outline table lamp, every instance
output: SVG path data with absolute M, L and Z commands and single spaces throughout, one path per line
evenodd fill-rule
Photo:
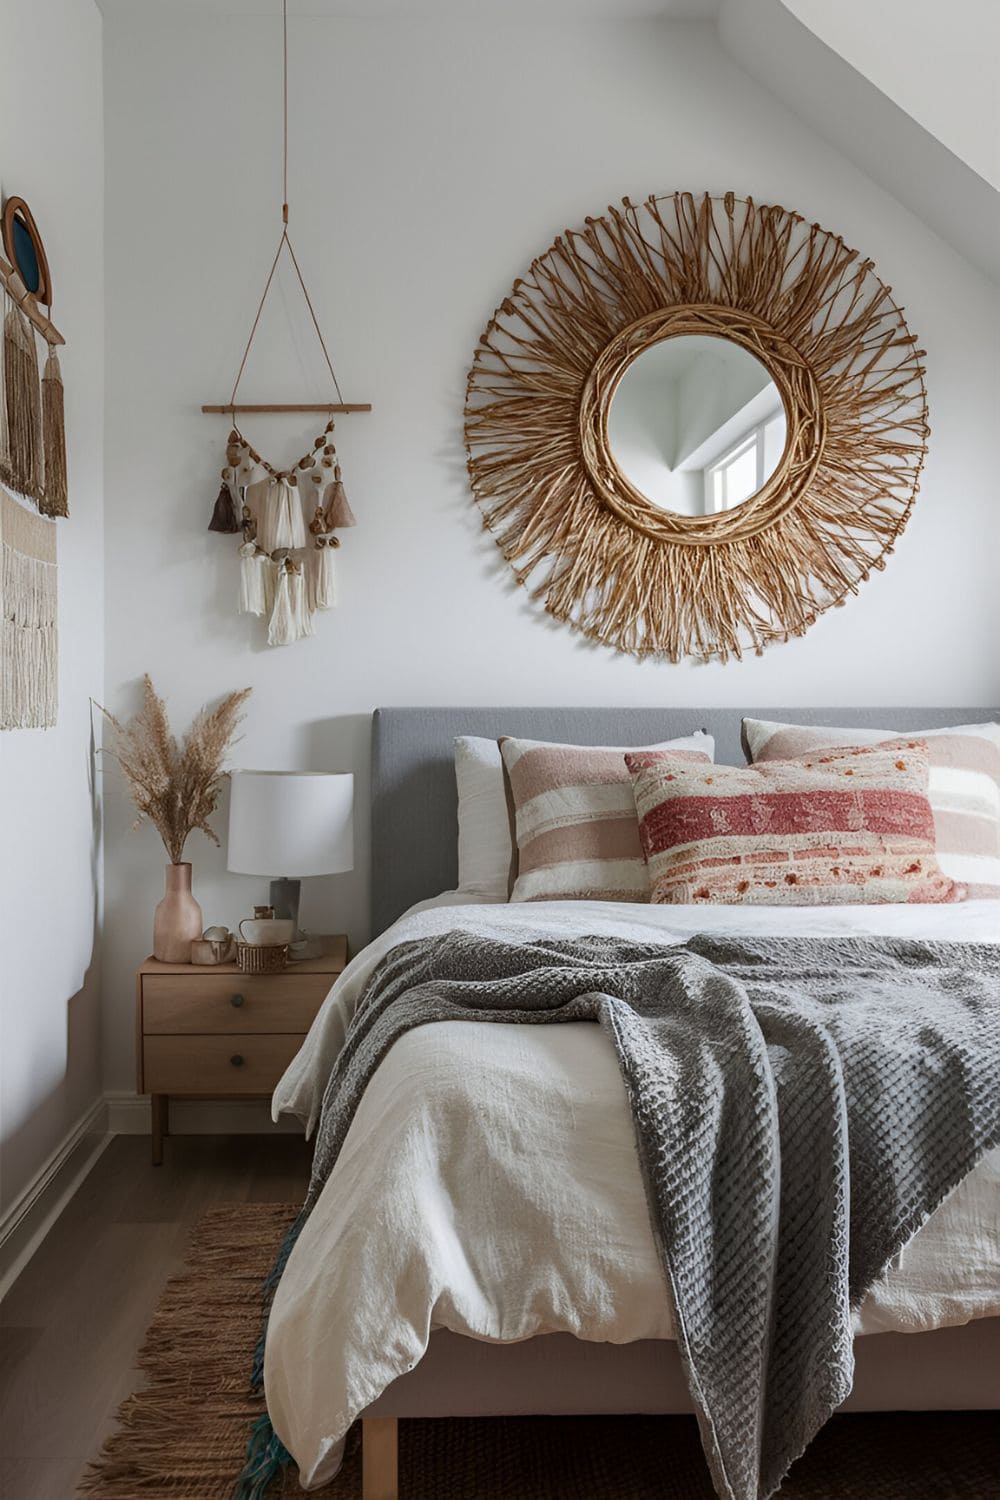
M 271 877 L 269 902 L 276 918 L 290 918 L 294 925 L 293 940 L 299 937 L 298 915 L 302 877 L 346 872 L 353 869 L 353 774 L 238 770 L 231 773 L 227 868 L 231 872 Z

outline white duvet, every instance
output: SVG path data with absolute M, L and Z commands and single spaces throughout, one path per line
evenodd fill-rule
M 557 1331 L 612 1344 L 673 1336 L 666 1291 L 652 1237 L 625 1093 L 611 1044 L 599 1026 L 583 1023 L 546 1027 L 450 1022 L 419 1027 L 396 1042 L 367 1089 L 336 1165 L 290 1258 L 271 1310 L 265 1361 L 266 1402 L 276 1431 L 295 1458 L 307 1489 L 326 1482 L 339 1466 L 343 1438 L 352 1421 L 396 1378 L 419 1362 L 436 1327 L 487 1341 L 513 1341 Z M 361 992 L 372 970 L 393 944 L 454 929 L 568 938 L 594 932 L 669 943 L 702 931 L 806 936 L 849 932 L 1000 942 L 1000 903 L 820 908 L 709 908 L 576 902 L 480 905 L 451 893 L 414 909 L 356 957 L 339 980 L 274 1095 L 273 1114 L 294 1113 L 313 1131 L 325 1085 Z M 858 1332 L 921 1331 L 1000 1314 L 1000 1151 L 991 1152 L 927 1222 L 859 1310 Z

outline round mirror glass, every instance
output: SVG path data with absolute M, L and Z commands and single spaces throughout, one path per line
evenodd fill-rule
M 667 338 L 642 351 L 625 371 L 614 396 L 608 416 L 609 445 L 616 465 L 636 489 L 657 507 L 686 516 L 712 515 L 732 509 L 755 495 L 775 471 L 786 444 L 786 419 L 781 397 L 766 367 L 739 344 L 705 334 Z

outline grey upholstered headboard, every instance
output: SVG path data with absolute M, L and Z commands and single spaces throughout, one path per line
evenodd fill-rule
M 374 714 L 372 742 L 372 932 L 377 935 L 413 903 L 455 887 L 457 879 L 457 798 L 454 773 L 453 740 L 459 734 L 496 738 L 505 734 L 568 743 L 643 745 L 705 729 L 715 736 L 718 763 L 744 764 L 740 725 L 744 716 L 777 721 L 868 727 L 890 726 L 903 732 L 1000 718 L 999 709 L 871 708 L 658 709 L 507 707 L 437 708 L 379 708 Z

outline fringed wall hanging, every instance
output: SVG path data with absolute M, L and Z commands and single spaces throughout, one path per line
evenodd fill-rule
M 0 546 L 0 730 L 53 727 L 57 719 L 58 662 L 57 647 L 57 546 L 55 517 L 67 516 L 68 505 L 62 381 L 56 349 L 65 341 L 51 320 L 51 276 L 42 240 L 30 210 L 22 198 L 10 197 L 4 202 L 0 224 L 4 254 L 0 256 Z
M 0 488 L 0 730 L 53 727 L 57 717 L 57 580 L 55 523 L 38 515 Z
M 480 339 L 468 380 L 465 427 L 471 487 L 504 556 L 548 612 L 597 641 L 638 656 L 727 658 L 802 634 L 829 606 L 842 604 L 890 555 L 914 505 L 929 434 L 922 351 L 889 289 L 843 239 L 783 208 L 730 195 L 720 198 L 681 194 L 622 205 L 561 236 L 516 282 Z
M 0 286 L 2 290 L 2 380 L 0 384 L 0 479 L 9 489 L 33 501 L 45 516 L 63 517 L 68 514 L 67 472 L 63 409 L 63 389 L 57 347 L 65 342 L 51 320 L 51 278 L 42 240 L 28 205 L 19 197 L 7 198 L 0 221 L 5 257 L 0 255 Z M 43 364 L 39 354 L 39 336 L 47 347 Z
M 241 537 L 237 612 L 268 619 L 267 639 L 270 645 L 285 645 L 314 634 L 313 614 L 335 605 L 333 552 L 341 543 L 335 532 L 356 524 L 346 495 L 334 440 L 334 413 L 370 412 L 370 404 L 346 404 L 288 231 L 288 59 L 287 0 L 282 0 L 283 76 L 283 192 L 281 233 L 228 403 L 202 406 L 202 412 L 227 415 L 231 420 L 220 487 L 207 529 Z M 239 405 L 236 397 L 280 258 L 286 250 L 305 301 L 337 399 L 335 403 Z M 324 413 L 329 418 L 307 452 L 286 468 L 270 462 L 246 439 L 236 419 L 242 413 Z

